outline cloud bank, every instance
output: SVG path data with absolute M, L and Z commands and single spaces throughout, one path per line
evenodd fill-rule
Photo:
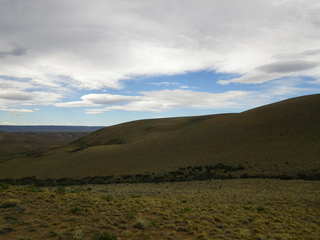
M 82 98 L 83 102 L 73 102 L 79 106 L 89 106 L 95 104 L 98 106 L 107 105 L 106 107 L 93 109 L 88 109 L 86 113 L 91 114 L 101 113 L 113 110 L 136 111 L 147 111 L 160 112 L 171 109 L 189 107 L 187 108 L 218 109 L 222 105 L 226 108 L 236 108 L 240 104 L 236 102 L 244 99 L 249 94 L 244 91 L 231 91 L 223 93 L 217 93 L 217 94 L 206 92 L 199 92 L 188 90 L 179 89 L 171 90 L 167 90 L 145 92 L 141 92 L 136 96 L 117 95 L 105 94 L 94 94 L 84 95 Z M 65 103 L 64 107 L 69 107 L 71 105 L 75 106 L 72 102 L 70 103 Z
M 272 63 L 260 66 L 256 68 L 259 72 L 260 71 L 267 73 L 282 73 L 286 74 L 287 73 L 291 73 L 303 71 L 315 68 L 315 67 L 319 66 L 319 62 L 314 62 L 302 60 L 290 60 L 288 61 L 279 61 Z
M 178 89 L 174 92 L 141 92 L 139 96 L 128 96 L 100 94 L 87 94 L 77 101 L 62 101 L 73 91 L 96 91 L 104 89 L 120 89 L 126 87 L 124 82 L 139 76 L 171 75 L 206 70 L 221 73 L 232 73 L 241 77 L 218 81 L 222 85 L 235 83 L 246 84 L 258 84 L 285 77 L 309 76 L 319 83 L 320 69 L 320 2 L 316 0 L 293 1 L 289 0 L 247 0 L 243 1 L 233 0 L 221 1 L 199 0 L 160 0 L 153 1 L 143 0 L 95 0 L 91 1 L 79 0 L 64 0 L 32 1 L 14 0 L 1 2 L 0 15 L 0 98 L 2 106 L 19 102 L 23 104 L 53 104 L 60 107 L 92 107 L 110 104 L 104 110 L 120 109 L 129 110 L 143 109 L 148 110 L 172 108 L 176 106 L 185 106 L 184 94 L 201 99 L 210 99 L 210 104 L 205 101 L 194 103 L 191 100 L 187 103 L 194 107 L 206 107 L 220 101 L 218 95 L 202 92 L 187 92 Z

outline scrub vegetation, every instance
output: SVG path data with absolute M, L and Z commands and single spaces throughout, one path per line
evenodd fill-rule
M 4 184 L 0 184 L 0 239 L 7 239 L 34 240 L 41 239 L 74 240 L 88 239 L 99 240 L 132 239 L 136 240 L 143 239 L 270 239 L 319 239 L 320 227 L 320 181 L 256 179 L 226 179 L 217 180 L 165 183 L 142 183 L 46 187 L 39 187 L 31 185 L 15 186 Z

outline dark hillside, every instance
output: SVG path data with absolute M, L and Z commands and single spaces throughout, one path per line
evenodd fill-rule
M 48 125 L 0 125 L 0 131 L 9 132 L 16 132 L 14 133 L 21 132 L 25 132 L 29 133 L 42 132 L 48 133 L 49 132 L 92 132 L 100 129 L 104 127 L 98 126 L 70 126 Z
M 55 145 L 61 145 L 66 144 L 72 141 L 89 134 L 89 132 L 31 132 L 27 133 L 23 132 L 16 132 L 16 133 L 0 131 L 0 161 L 6 160 L 11 158 L 19 154 L 40 149 L 41 148 L 47 147 Z
M 41 156 L 18 158 L 1 164 L 0 175 L 7 177 L 13 177 L 36 176 L 42 178 L 60 178 L 64 177 L 77 178 L 92 176 L 106 176 L 110 175 L 119 176 L 130 174 L 153 173 L 163 173 L 196 166 L 213 166 L 224 171 L 228 168 L 228 174 L 237 177 L 245 175 L 254 176 L 258 175 L 273 176 L 277 175 L 290 176 L 320 174 L 320 94 L 286 100 L 236 114 L 227 114 L 177 118 L 142 120 L 111 126 L 92 133 L 60 149 L 43 152 Z M 237 169 L 237 171 L 229 171 L 231 169 Z

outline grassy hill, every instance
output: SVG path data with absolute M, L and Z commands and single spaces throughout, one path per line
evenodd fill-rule
M 84 136 L 88 134 L 88 132 L 8 132 L 0 131 L 0 162 L 10 159 L 18 155 L 28 152 L 37 150 L 41 148 L 51 147 L 55 145 L 60 145 L 69 143 L 69 142 Z
M 0 125 L 0 131 L 7 132 L 12 132 L 16 133 L 21 132 L 28 133 L 32 132 L 33 133 L 37 132 L 46 133 L 52 133 L 73 132 L 71 133 L 78 132 L 87 132 L 87 133 L 95 131 L 100 129 L 104 127 L 98 126 L 75 126 L 55 125 Z
M 101 129 L 58 149 L 50 150 L 0 163 L 0 178 L 17 178 L 35 176 L 39 178 L 80 178 L 98 176 L 117 176 L 141 174 L 165 174 L 173 171 L 176 174 L 194 174 L 198 171 L 229 175 L 235 177 L 261 175 L 269 176 L 282 175 L 290 176 L 305 175 L 316 175 L 320 173 L 320 94 L 317 94 L 290 99 L 236 114 L 225 114 L 202 116 L 144 120 L 125 123 Z M 194 168 L 201 165 L 205 168 Z

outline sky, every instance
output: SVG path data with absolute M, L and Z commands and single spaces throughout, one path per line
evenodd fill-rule
M 312 0 L 134 0 L 0 0 L 0 125 L 70 125 L 107 126 L 134 120 L 167 117 L 192 116 L 223 113 L 239 112 L 292 97 L 320 93 L 320 0 Z

